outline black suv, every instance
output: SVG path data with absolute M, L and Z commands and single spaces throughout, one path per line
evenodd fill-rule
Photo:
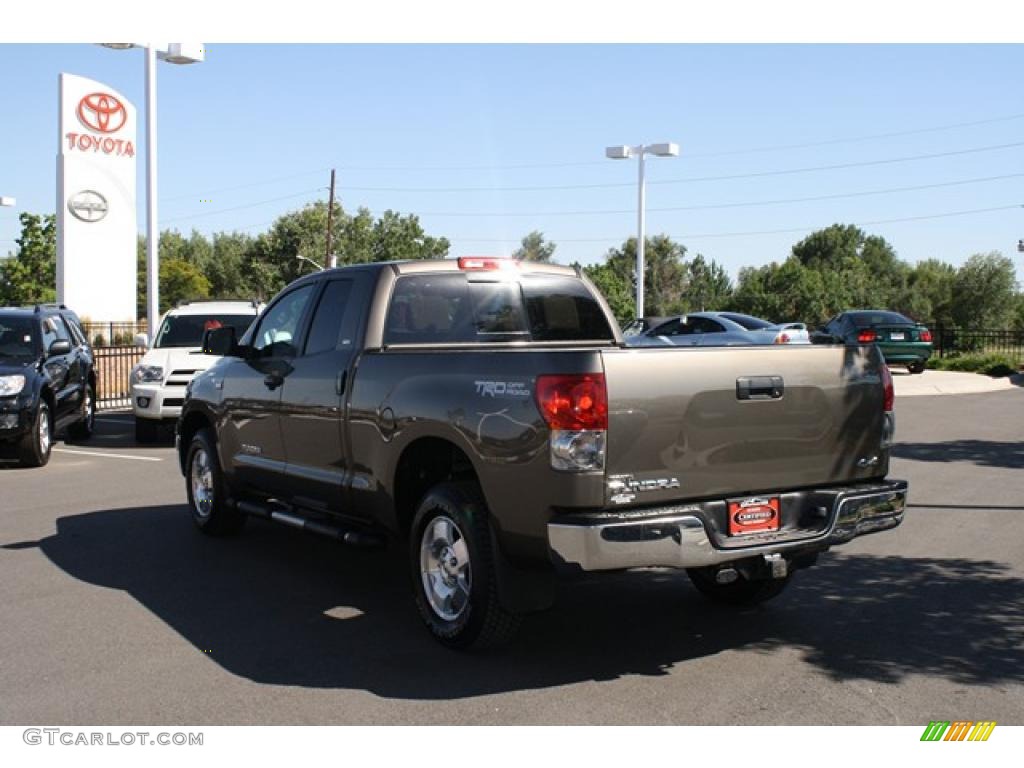
M 74 439 L 88 439 L 94 428 L 97 383 L 92 352 L 77 316 L 63 306 L 38 305 L 33 308 L 0 308 L 0 459 L 15 458 L 24 466 L 42 466 L 48 462 L 54 436 L 64 429 Z

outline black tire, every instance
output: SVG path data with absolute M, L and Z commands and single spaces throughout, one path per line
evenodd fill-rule
M 53 424 L 49 406 L 46 401 L 40 398 L 32 428 L 20 440 L 18 446 L 19 463 L 25 467 L 41 467 L 46 465 L 50 458 L 53 440 Z M 45 423 L 46 439 L 42 439 L 42 433 Z
M 792 573 L 781 579 L 764 579 L 750 580 L 741 575 L 736 581 L 728 584 L 720 584 L 715 581 L 714 572 L 703 569 L 687 569 L 687 574 L 695 587 L 705 597 L 715 602 L 736 607 L 750 607 L 770 600 L 782 593 L 792 578 Z
M 83 400 L 83 414 L 81 419 L 68 428 L 68 436 L 73 439 L 79 441 L 88 439 L 93 435 L 95 424 L 96 402 L 95 390 L 92 384 L 88 384 L 86 390 L 86 396 Z
M 160 422 L 156 421 L 137 417 L 135 419 L 135 439 L 137 443 L 152 443 L 157 441 L 159 433 Z
M 489 518 L 485 500 L 479 486 L 472 482 L 446 482 L 434 486 L 419 503 L 410 534 L 410 556 L 414 595 L 420 614 L 433 636 L 444 645 L 458 649 L 494 647 L 510 639 L 520 624 L 520 616 L 505 609 L 498 600 L 494 560 L 491 544 Z M 425 550 L 430 547 L 423 541 L 429 528 L 432 532 L 438 518 L 446 518 L 454 524 L 457 540 L 463 540 L 466 565 L 464 570 L 469 590 L 459 589 L 461 608 L 456 615 L 446 617 L 435 608 L 428 594 L 429 584 L 442 577 L 438 568 L 434 580 L 426 573 Z M 438 601 L 435 590 L 433 600 Z M 437 538 L 435 545 L 443 540 Z
M 909 363 L 907 367 L 909 373 L 914 374 L 922 374 L 925 369 L 925 363 L 921 362 Z
M 209 429 L 202 429 L 195 433 L 189 445 L 185 467 L 186 489 L 191 516 L 196 526 L 206 534 L 217 536 L 234 534 L 243 528 L 246 516 L 228 501 L 226 486 L 220 466 L 214 439 Z M 208 477 L 203 469 L 204 465 L 209 471 Z M 200 492 L 207 498 L 199 497 Z

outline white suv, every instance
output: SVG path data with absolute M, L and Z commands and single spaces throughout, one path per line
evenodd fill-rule
M 202 353 L 201 346 L 205 330 L 232 325 L 240 338 L 261 309 L 255 302 L 235 301 L 216 302 L 195 302 L 184 304 L 169 311 L 162 317 L 156 337 L 143 357 L 133 368 L 130 375 L 131 400 L 135 418 L 135 434 L 137 442 L 150 442 L 156 439 L 162 421 L 176 419 L 180 414 L 186 387 L 195 375 L 205 370 L 219 358 Z M 148 346 L 149 341 L 143 333 L 136 337 L 137 346 Z

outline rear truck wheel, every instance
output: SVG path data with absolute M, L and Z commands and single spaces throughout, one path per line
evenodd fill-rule
M 186 462 L 186 480 L 188 501 L 192 518 L 196 526 L 205 533 L 212 535 L 227 535 L 235 533 L 241 529 L 245 521 L 245 515 L 228 502 L 223 478 L 212 434 L 207 428 L 195 433 L 189 446 Z
M 72 425 L 68 429 L 68 434 L 72 439 L 79 440 L 87 440 L 92 436 L 95 426 L 96 404 L 95 391 L 94 387 L 90 384 L 86 388 L 83 400 L 82 415 L 80 420 Z
M 137 443 L 150 443 L 155 442 L 158 438 L 159 422 L 149 419 L 141 418 L 136 415 L 135 422 L 135 439 Z
M 31 429 L 22 437 L 18 445 L 19 464 L 26 467 L 40 467 L 46 465 L 50 458 L 52 446 L 52 419 L 48 404 L 41 398 L 36 412 L 36 416 Z
M 720 583 L 716 578 L 716 569 L 701 569 L 687 569 L 687 574 L 693 584 L 702 595 L 715 602 L 738 607 L 749 607 L 765 602 L 779 595 L 788 585 L 792 577 L 792 571 L 782 579 L 766 578 L 751 579 L 735 571 L 736 579 L 728 583 Z
M 433 636 L 443 644 L 456 649 L 481 648 L 499 645 L 511 637 L 519 625 L 520 617 L 504 608 L 498 600 L 495 569 L 487 507 L 479 486 L 471 482 L 444 482 L 433 487 L 420 502 L 410 532 L 410 555 L 414 595 L 419 612 Z
M 922 374 L 925 369 L 925 363 L 920 361 L 911 363 L 907 366 L 909 373 L 914 374 Z

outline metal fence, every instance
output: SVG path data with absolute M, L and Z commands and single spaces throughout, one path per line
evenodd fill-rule
M 86 320 L 81 323 L 90 343 L 95 347 L 120 346 L 133 346 L 135 334 L 146 333 L 147 327 L 146 322 L 107 322 Z
M 927 324 L 932 333 L 935 354 L 940 357 L 968 353 L 1000 353 L 1024 359 L 1024 330 L 992 329 L 969 329 L 946 326 L 939 324 Z
M 97 396 L 97 410 L 107 410 L 131 406 L 129 378 L 133 367 L 145 353 L 145 348 L 134 346 L 135 334 L 147 332 L 146 322 L 107 322 L 86 320 L 81 323 L 93 350 L 98 387 Z
M 145 352 L 145 348 L 132 346 L 93 346 L 93 353 L 98 386 L 97 399 L 97 410 L 105 410 L 128 407 L 131 405 L 129 380 L 132 367 L 141 359 Z

